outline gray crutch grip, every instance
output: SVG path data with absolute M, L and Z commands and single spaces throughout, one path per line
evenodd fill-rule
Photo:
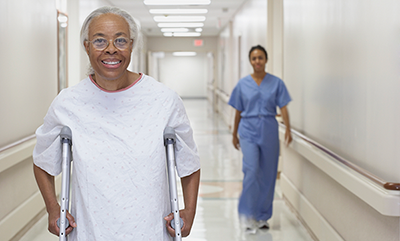
M 168 145 L 169 144 L 175 144 L 176 142 L 176 137 L 175 130 L 172 128 L 168 126 L 164 129 L 164 146 Z
M 71 130 L 68 126 L 64 126 L 61 131 L 60 134 L 61 139 L 67 139 L 72 140 L 72 134 Z
M 174 230 L 175 228 L 175 220 L 174 218 L 171 222 L 171 226 Z M 180 225 L 182 229 L 184 223 L 183 222 L 182 218 L 180 218 Z

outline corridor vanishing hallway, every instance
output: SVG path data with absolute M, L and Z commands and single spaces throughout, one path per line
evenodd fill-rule
M 313 240 L 301 223 L 291 211 L 283 199 L 280 191 L 278 179 L 275 195 L 273 218 L 269 221 L 270 227 L 269 231 L 259 231 L 255 234 L 244 234 L 240 231 L 237 210 L 238 200 L 241 190 L 241 183 L 243 176 L 241 169 L 241 153 L 233 148 L 231 141 L 231 134 L 228 127 L 211 108 L 207 100 L 203 99 L 185 99 L 184 103 L 194 131 L 195 140 L 199 150 L 201 161 L 201 181 L 197 212 L 192 231 L 189 237 L 183 239 L 187 241 L 279 241 L 309 241 Z M 57 241 L 58 237 L 50 234 L 47 230 L 47 214 L 23 237 L 20 241 Z M 184 201 L 180 199 L 181 207 Z M 181 191 L 179 191 L 181 199 Z

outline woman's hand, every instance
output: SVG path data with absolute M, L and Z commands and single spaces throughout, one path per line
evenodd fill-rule
M 240 149 L 240 145 L 239 138 L 238 139 L 237 135 L 233 135 L 233 137 L 232 142 L 235 148 L 235 149 L 239 150 Z
M 58 204 L 58 207 L 55 207 L 51 209 L 53 210 L 49 210 L 48 217 L 48 228 L 49 232 L 55 235 L 59 236 L 60 229 L 57 224 L 57 222 L 60 217 L 60 207 Z M 73 228 L 77 227 L 74 217 L 67 211 L 66 216 L 68 220 L 69 224 L 69 225 L 66 230 L 66 235 L 67 235 L 72 232 Z
M 184 209 L 182 210 L 180 210 L 180 217 L 182 218 L 183 224 L 181 231 L 182 237 L 187 237 L 190 233 L 193 223 L 194 217 L 193 212 L 188 211 Z M 175 237 L 175 231 L 171 226 L 171 221 L 172 221 L 174 217 L 173 213 L 170 213 L 169 215 L 164 218 L 167 222 L 166 223 L 167 230 L 171 237 Z M 175 226 L 175 228 L 179 228 L 177 227 Z

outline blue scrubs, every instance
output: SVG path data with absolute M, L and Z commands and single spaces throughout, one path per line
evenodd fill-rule
M 243 153 L 243 170 L 244 176 L 242 193 L 239 202 L 239 215 L 249 219 L 255 219 L 256 221 L 267 220 L 271 218 L 275 184 L 277 173 L 279 153 L 278 124 L 275 117 L 277 106 L 281 108 L 287 105 L 292 100 L 282 79 L 267 73 L 259 86 L 257 84 L 250 75 L 239 80 L 230 97 L 229 104 L 236 109 L 241 112 L 241 118 L 238 129 L 241 149 Z

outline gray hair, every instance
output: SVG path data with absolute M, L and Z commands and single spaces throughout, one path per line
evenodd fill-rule
M 129 26 L 130 32 L 130 38 L 133 39 L 133 51 L 139 44 L 140 46 L 140 27 L 139 25 L 129 13 L 117 7 L 105 6 L 106 7 L 102 7 L 95 10 L 90 14 L 88 16 L 85 20 L 82 26 L 80 34 L 80 40 L 81 44 L 85 50 L 85 46 L 84 43 L 89 40 L 89 26 L 91 22 L 94 18 L 108 13 L 118 15 L 124 18 L 127 22 Z M 94 70 L 90 65 L 89 68 L 89 74 L 94 74 Z

